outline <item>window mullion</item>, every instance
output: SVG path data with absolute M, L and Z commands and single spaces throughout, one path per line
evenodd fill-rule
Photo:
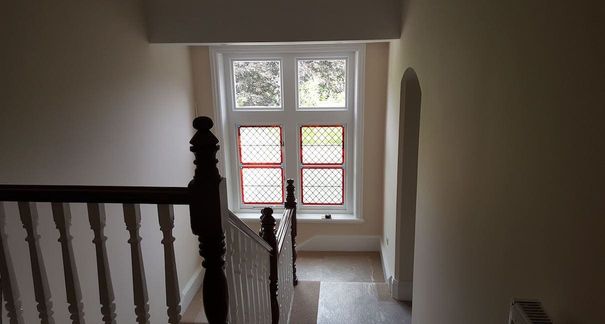
M 282 80 L 283 87 L 284 113 L 288 115 L 292 115 L 296 110 L 295 102 L 296 80 L 295 68 L 296 68 L 295 60 L 295 56 L 292 54 L 285 54 L 282 56 L 283 72 L 283 82 Z
M 288 180 L 290 178 L 295 180 L 295 184 L 298 188 L 298 165 L 299 167 L 298 155 L 299 155 L 297 143 L 298 143 L 297 128 L 295 125 L 291 125 L 284 128 L 284 134 L 285 136 L 284 141 L 285 145 L 284 149 L 286 153 L 285 154 L 285 175 Z
M 286 178 L 290 178 L 295 180 L 295 186 L 299 188 L 299 164 L 298 137 L 297 133 L 298 127 L 298 114 L 296 110 L 295 99 L 296 84 L 295 73 L 296 64 L 295 59 L 295 55 L 291 54 L 287 54 L 283 56 L 284 72 L 284 96 L 285 108 L 283 113 L 284 129 L 285 173 Z

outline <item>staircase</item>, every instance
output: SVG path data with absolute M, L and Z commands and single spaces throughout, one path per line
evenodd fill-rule
M 296 289 L 292 317 L 292 323 L 303 324 L 350 324 L 375 323 L 380 324 L 403 323 L 407 324 L 411 323 L 411 305 L 398 302 L 391 297 L 388 285 L 385 281 L 379 254 L 375 252 L 299 252 L 298 262 L 299 284 Z

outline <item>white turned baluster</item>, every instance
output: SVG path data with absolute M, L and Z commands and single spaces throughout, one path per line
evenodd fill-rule
M 115 312 L 114 295 L 106 248 L 106 237 L 104 232 L 106 217 L 104 205 L 95 203 L 87 203 L 89 222 L 94 235 L 93 242 L 95 246 L 96 252 L 97 272 L 102 319 L 104 324 L 115 324 L 116 313 Z
M 249 257 L 250 262 L 247 268 L 246 276 L 246 280 L 248 284 L 249 299 L 249 303 L 251 307 L 251 314 L 250 323 L 256 323 L 257 313 L 255 296 L 255 288 L 254 284 L 253 275 L 254 267 L 256 262 L 253 247 L 253 241 L 247 239 L 247 253 Z
M 261 289 L 263 305 L 264 323 L 271 322 L 270 295 L 269 290 L 269 286 L 270 282 L 269 279 L 269 275 L 270 255 L 268 251 L 263 250 L 261 267 L 261 273 L 262 291 Z
M 250 288 L 250 302 L 252 306 L 253 312 L 252 323 L 259 323 L 258 317 L 260 310 L 258 309 L 257 288 L 257 284 L 255 276 L 256 266 L 257 262 L 256 255 L 256 245 L 254 241 L 248 240 L 249 244 L 249 253 L 251 257 L 252 262 L 251 262 L 247 278 L 249 282 Z
M 254 275 L 257 262 L 255 251 L 256 242 L 251 240 L 247 240 L 249 245 L 248 253 L 249 253 L 251 261 L 248 270 L 247 276 L 247 280 L 249 284 L 250 302 L 252 310 L 252 319 L 251 319 L 254 323 L 258 323 L 257 319 L 259 311 L 256 296 L 257 284 Z
M 261 293 L 262 287 L 260 279 L 260 270 L 262 259 L 261 246 L 254 244 L 255 266 L 253 277 L 254 282 L 256 287 L 255 292 L 254 299 L 256 300 L 257 308 L 257 323 L 263 323 L 263 313 L 262 300 Z
M 256 271 L 254 279 L 256 283 L 257 287 L 256 297 L 258 301 L 259 323 L 265 323 L 264 319 L 266 315 L 265 314 L 263 298 L 263 294 L 262 293 L 264 288 L 264 284 L 262 280 L 262 265 L 264 258 L 264 248 L 261 246 L 256 246 L 256 265 L 257 263 Z
M 249 244 L 249 253 L 252 261 L 250 265 L 248 270 L 247 281 L 249 282 L 250 296 L 250 300 L 251 306 L 253 310 L 253 315 L 252 320 L 256 323 L 258 323 L 258 314 L 260 311 L 258 308 L 258 301 L 256 297 L 257 285 L 256 279 L 254 274 L 255 274 L 257 262 L 257 256 L 255 253 L 255 245 L 256 245 L 254 241 L 248 240 Z
M 258 264 L 257 269 L 257 273 L 255 274 L 255 278 L 258 287 L 257 296 L 259 303 L 259 323 L 264 323 L 265 313 L 263 297 L 262 293 L 263 289 L 262 274 L 262 266 L 263 258 L 262 249 L 259 245 L 257 255 L 257 262 Z
M 286 315 L 286 311 L 284 308 L 285 302 L 284 304 L 285 292 L 286 286 L 285 288 L 283 277 L 284 279 L 283 266 L 284 268 L 283 261 L 283 253 L 279 256 L 278 263 L 278 302 L 280 311 L 279 312 L 279 318 L 280 316 L 279 322 L 284 324 L 285 320 L 284 319 Z
M 123 206 L 125 223 L 130 235 L 128 242 L 131 246 L 131 255 L 134 299 L 136 322 L 140 324 L 148 324 L 150 316 L 149 311 L 147 286 L 141 249 L 141 238 L 139 233 L 141 218 L 140 205 L 136 204 L 124 204 Z
M 31 202 L 18 202 L 21 221 L 27 233 L 26 241 L 28 242 L 29 250 L 36 301 L 40 319 L 42 324 L 49 324 L 54 323 L 50 290 L 44 263 L 39 243 L 39 236 L 37 232 L 38 216 L 35 203 Z
M 270 309 L 267 308 L 268 295 L 265 295 L 265 288 L 268 287 L 268 282 L 264 280 L 265 272 L 265 262 L 268 262 L 268 256 L 263 248 L 259 248 L 259 254 L 258 258 L 259 266 L 258 277 L 257 279 L 259 283 L 259 300 L 261 304 L 261 323 L 267 323 L 266 319 L 268 314 L 270 315 Z
M 278 300 L 280 312 L 279 313 L 280 316 L 279 323 L 283 323 L 285 315 L 284 304 L 285 291 L 286 287 L 284 285 L 284 279 L 283 266 L 284 268 L 283 262 L 284 258 L 283 249 L 278 260 Z
M 267 270 L 269 263 L 269 254 L 264 250 L 261 259 L 260 257 L 261 267 L 261 272 L 260 276 L 261 284 L 261 299 L 263 303 L 263 319 L 264 317 L 263 323 L 267 323 L 267 318 L 271 318 L 270 302 L 269 291 L 269 274 Z
M 246 312 L 247 302 L 246 297 L 244 294 L 244 281 L 242 278 L 244 272 L 245 262 L 245 254 L 243 248 L 243 239 L 241 233 L 238 232 L 234 239 L 236 239 L 234 244 L 235 248 L 235 252 L 234 253 L 236 261 L 234 265 L 236 270 L 236 275 L 238 295 L 239 302 L 240 306 L 239 313 L 239 323 L 245 323 L 246 317 Z
M 279 316 L 279 323 L 288 323 L 294 295 L 292 257 L 293 253 L 292 244 L 291 228 L 288 227 L 284 236 L 283 245 L 280 252 L 278 262 L 278 298 L 280 311 Z
M 253 319 L 254 309 L 252 305 L 252 295 L 249 288 L 249 281 L 248 274 L 250 269 L 253 262 L 252 257 L 249 250 L 249 242 L 245 235 L 241 235 L 242 242 L 243 248 L 243 252 L 245 256 L 244 263 L 242 263 L 241 282 L 242 280 L 242 291 L 244 292 L 245 300 L 245 307 L 246 311 L 245 316 L 247 322 L 252 322 Z
M 285 237 L 281 252 L 279 256 L 278 266 L 279 268 L 279 289 L 278 298 L 280 306 L 280 322 L 288 322 L 293 300 L 294 288 L 293 283 L 292 250 L 291 230 L 288 227 Z
M 236 315 L 237 323 L 245 323 L 244 313 L 245 305 L 245 300 L 242 293 L 242 282 L 241 278 L 242 272 L 242 262 L 243 260 L 241 246 L 241 235 L 239 231 L 236 231 L 234 236 L 233 247 L 233 261 L 235 288 L 237 292 L 234 296 L 237 300 L 238 307 Z
M 255 283 L 255 293 L 254 298 L 256 302 L 257 308 L 257 322 L 262 324 L 262 319 L 263 313 L 261 295 L 260 293 L 262 288 L 260 280 L 260 260 L 262 260 L 261 255 L 261 247 L 258 245 L 254 245 L 255 264 L 253 276 L 253 279 Z
M 68 309 L 70 313 L 70 318 L 74 324 L 81 324 L 85 323 L 83 309 L 80 285 L 72 246 L 72 237 L 70 232 L 71 220 L 71 215 L 69 203 L 52 203 L 53 219 L 60 234 L 59 241 L 61 244 L 63 267 L 64 272 L 67 301 L 69 305 Z
M 292 272 L 293 268 L 292 263 L 293 258 L 292 255 L 293 250 L 292 249 L 292 241 L 291 232 L 292 231 L 288 230 L 288 234 L 286 239 L 287 241 L 287 251 L 286 255 L 287 259 L 285 259 L 285 268 L 287 288 L 288 296 L 287 294 L 288 300 L 287 298 L 288 306 L 288 320 L 290 319 L 289 316 L 290 316 L 293 302 L 294 294 L 293 274 Z
M 242 248 L 244 256 L 242 264 L 242 272 L 241 276 L 242 280 L 242 289 L 244 293 L 244 298 L 246 305 L 245 309 L 246 311 L 245 315 L 246 323 L 252 322 L 254 308 L 252 308 L 252 294 L 250 294 L 250 282 L 248 279 L 248 273 L 250 269 L 251 264 L 253 261 L 250 256 L 250 252 L 248 248 L 248 241 L 244 235 L 241 235 L 243 248 Z
M 0 202 L 0 273 L 1 281 L 1 293 L 5 299 L 7 314 L 10 324 L 23 324 L 22 311 L 22 307 L 11 256 L 8 246 L 8 243 L 6 231 L 6 213 L 4 207 L 4 202 Z M 0 302 L 0 309 L 2 306 Z
M 180 292 L 177 273 L 174 246 L 175 239 L 172 232 L 174 225 L 174 210 L 172 205 L 158 205 L 158 213 L 160 228 L 163 234 L 162 244 L 164 245 L 165 277 L 166 291 L 166 303 L 167 307 L 168 323 L 173 324 L 178 324 L 181 319 Z

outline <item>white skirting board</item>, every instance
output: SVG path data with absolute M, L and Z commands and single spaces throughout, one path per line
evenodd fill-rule
M 297 244 L 297 251 L 326 251 L 359 252 L 380 251 L 380 236 L 348 235 L 316 235 L 305 241 Z
M 181 291 L 181 311 L 184 313 L 188 308 L 194 297 L 201 287 L 203 280 L 204 270 L 202 266 L 200 266 L 186 283 Z
M 383 269 L 383 271 L 385 278 L 385 282 L 389 283 L 389 286 L 393 277 L 393 272 L 392 274 L 390 266 L 388 263 L 386 259 L 385 252 L 385 247 L 381 239 L 380 244 L 380 252 Z
M 385 247 L 381 241 L 380 247 L 384 276 L 385 274 L 385 280 L 388 284 L 390 289 L 391 297 L 397 300 L 402 301 L 412 301 L 412 293 L 413 289 L 412 287 L 413 281 L 400 281 L 394 277 L 394 275 L 390 270 L 390 266 L 387 262 L 384 251 L 385 251 Z
M 393 278 L 390 283 L 391 292 L 391 296 L 395 299 L 401 301 L 412 301 L 413 281 L 399 281 Z

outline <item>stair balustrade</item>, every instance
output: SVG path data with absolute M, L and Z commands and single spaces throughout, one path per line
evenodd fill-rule
M 143 258 L 140 227 L 142 221 L 140 205 L 145 204 L 156 205 L 159 224 L 162 236 L 165 283 L 166 317 L 169 324 L 181 323 L 180 293 L 174 242 L 180 237 L 174 237 L 174 205 L 188 205 L 192 231 L 199 239 L 199 250 L 205 270 L 203 282 L 203 300 L 205 313 L 209 323 L 288 323 L 293 297 L 293 287 L 297 283 L 295 265 L 296 209 L 293 181 L 288 179 L 285 209 L 277 231 L 271 208 L 264 209 L 260 237 L 228 209 L 224 178 L 218 172 L 216 154 L 219 148 L 217 139 L 210 130 L 214 124 L 207 116 L 194 119 L 193 126 L 197 131 L 191 140 L 191 151 L 195 154 L 195 175 L 187 187 L 140 187 L 0 185 L 0 288 L 9 324 L 23 324 L 23 306 L 17 280 L 17 275 L 8 241 L 8 235 L 16 235 L 6 231 L 7 212 L 5 206 L 7 202 L 17 202 L 20 219 L 26 234 L 37 313 L 41 323 L 55 323 L 53 308 L 66 302 L 71 323 L 116 323 L 116 308 L 112 277 L 116 273 L 111 273 L 106 242 L 105 226 L 107 218 L 105 204 L 121 204 L 131 258 L 131 275 L 135 318 L 138 324 L 150 323 L 149 300 Z M 98 314 L 84 314 L 82 292 L 72 244 L 73 235 L 82 234 L 71 232 L 71 203 L 87 203 L 88 219 L 92 233 L 96 259 L 97 281 L 100 305 Z M 50 203 L 62 257 L 66 301 L 53 301 L 40 242 L 38 203 Z

